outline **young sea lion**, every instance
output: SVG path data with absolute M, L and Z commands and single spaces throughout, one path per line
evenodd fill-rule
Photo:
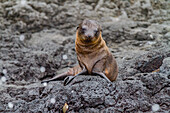
M 56 76 L 53 78 L 42 82 L 47 82 L 52 81 L 58 79 L 62 77 L 66 77 L 64 81 L 64 85 L 66 85 L 72 81 L 76 76 L 83 74 L 96 74 L 104 78 L 108 81 L 112 81 L 116 80 L 118 73 L 118 67 L 115 58 L 114 58 L 106 45 L 106 44 L 102 37 L 102 33 L 101 26 L 96 21 L 92 20 L 87 20 L 86 18 L 77 28 L 75 44 L 75 47 L 79 64 L 76 66 L 70 69 L 66 72 Z

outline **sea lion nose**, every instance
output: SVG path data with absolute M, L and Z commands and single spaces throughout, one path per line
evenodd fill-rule
M 92 36 L 91 35 L 87 35 L 87 38 L 92 38 Z
M 94 36 L 93 32 L 89 31 L 88 30 L 85 34 L 86 38 L 90 39 L 94 37 Z

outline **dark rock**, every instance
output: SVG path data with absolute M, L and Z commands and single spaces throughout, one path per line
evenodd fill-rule
M 169 32 L 167 33 L 166 33 L 164 37 L 168 39 L 169 41 L 170 39 L 170 32 Z
M 106 96 L 105 99 L 105 105 L 108 106 L 112 106 L 116 104 L 115 99 L 114 101 L 113 97 L 109 96 Z
M 3 103 L 0 103 L 0 112 L 4 111 L 5 109 Z
M 142 65 L 139 69 L 141 72 L 151 72 L 157 69 L 159 69 L 159 68 L 162 64 L 162 62 L 164 58 L 163 56 L 158 56 L 158 57 L 151 59 L 152 60 Z
M 164 59 L 162 65 L 161 64 L 160 70 L 161 72 L 167 74 L 170 78 L 170 57 L 168 57 Z
M 151 37 L 149 33 L 146 32 L 145 34 L 145 31 L 141 31 L 143 32 L 137 32 L 135 39 L 140 41 L 147 40 L 154 40 L 154 37 Z
M 170 90 L 169 85 L 170 81 L 169 70 L 169 59 L 170 55 L 169 36 L 170 29 L 169 24 L 169 0 L 164 0 L 160 1 L 156 0 L 128 0 L 130 1 L 122 0 L 107 1 L 99 0 L 82 0 L 78 1 L 54 0 L 35 0 L 11 1 L 1 0 L 0 7 L 0 77 L 6 77 L 7 81 L 0 80 L 0 112 L 11 112 L 15 113 L 34 112 L 60 113 L 65 103 L 67 103 L 69 107 L 67 112 L 72 113 L 78 112 L 87 113 L 100 113 L 110 113 L 114 112 L 118 113 L 127 112 L 152 112 L 152 106 L 157 103 L 161 108 L 156 112 L 170 112 L 169 108 L 170 104 L 169 98 Z M 63 81 L 53 81 L 44 86 L 40 82 L 41 80 L 50 78 L 60 73 L 67 71 L 68 68 L 77 64 L 75 49 L 75 37 L 76 27 L 85 18 L 93 19 L 98 21 L 101 23 L 103 32 L 103 37 L 112 53 L 116 58 L 119 68 L 119 74 L 117 80 L 112 83 L 109 83 L 98 76 L 92 76 L 86 75 L 75 78 L 69 85 L 65 86 L 63 85 Z M 8 104 L 10 101 L 13 105 L 13 108 L 9 108 Z M 40 70 L 41 66 L 45 68 L 45 73 Z M 51 103 L 51 99 L 55 99 L 55 103 Z M 7 74 L 4 74 L 3 69 L 7 70 Z

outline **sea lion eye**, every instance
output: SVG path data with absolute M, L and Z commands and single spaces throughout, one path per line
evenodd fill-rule
M 95 35 L 98 36 L 99 32 L 98 30 L 94 30 Z
M 98 30 L 94 30 L 94 33 L 98 33 Z
M 81 28 L 81 33 L 84 33 L 86 30 L 86 28 Z
M 79 27 L 75 28 L 78 29 L 79 29 Z

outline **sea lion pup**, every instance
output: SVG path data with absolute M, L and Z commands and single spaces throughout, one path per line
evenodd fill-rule
M 72 81 L 76 76 L 83 74 L 98 75 L 104 78 L 108 81 L 112 81 L 116 80 L 118 73 L 118 67 L 115 58 L 114 58 L 106 45 L 106 44 L 102 37 L 102 33 L 101 26 L 96 21 L 92 20 L 87 20 L 86 18 L 77 28 L 75 44 L 75 47 L 77 55 L 77 60 L 78 58 L 79 65 L 76 66 L 70 69 L 66 72 L 54 77 L 54 78 L 42 82 L 47 82 L 52 81 L 58 79 L 62 77 L 66 77 L 64 80 L 64 85 L 66 85 Z

